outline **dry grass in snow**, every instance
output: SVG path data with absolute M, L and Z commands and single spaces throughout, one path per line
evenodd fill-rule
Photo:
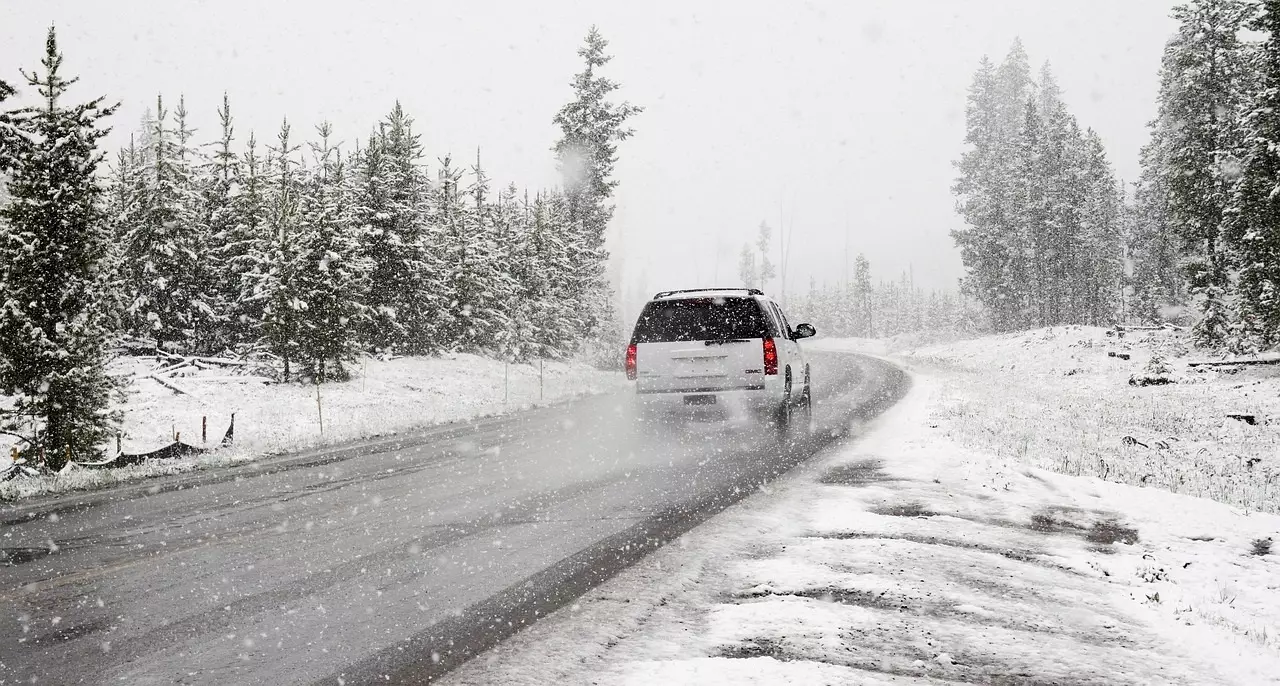
M 943 393 L 934 418 L 958 442 L 1065 474 L 1097 476 L 1107 480 L 1201 496 L 1252 510 L 1280 512 L 1280 366 L 1251 366 L 1231 368 L 1190 368 L 1186 362 L 1211 358 L 1190 348 L 1180 333 L 1131 331 L 1122 338 L 1101 328 L 1071 326 L 974 339 L 896 353 L 894 359 L 939 378 Z M 1139 387 L 1130 385 L 1130 377 L 1143 375 L 1154 354 L 1162 358 L 1170 371 L 1168 385 Z M 864 346 L 833 341 L 824 344 L 834 348 Z M 1228 415 L 1253 415 L 1255 426 Z M 1108 353 L 1130 355 L 1129 360 Z

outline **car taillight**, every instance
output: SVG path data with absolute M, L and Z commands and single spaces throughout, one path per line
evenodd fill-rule
M 767 375 L 777 375 L 778 371 L 778 356 L 775 341 L 771 338 L 763 338 L 763 350 L 764 372 Z
M 626 375 L 628 380 L 635 380 L 637 377 L 637 345 L 633 343 L 627 347 L 625 367 Z

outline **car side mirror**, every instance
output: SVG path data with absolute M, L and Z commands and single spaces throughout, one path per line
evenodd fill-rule
M 816 336 L 817 333 L 815 328 L 811 325 L 807 323 L 803 323 L 796 326 L 792 337 L 797 340 Z

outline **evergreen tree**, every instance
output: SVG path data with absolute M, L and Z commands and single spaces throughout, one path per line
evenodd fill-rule
M 93 458 L 114 429 L 108 409 L 112 385 L 105 372 L 109 340 L 105 273 L 109 237 L 107 219 L 102 210 L 102 189 L 95 173 L 103 158 L 96 145 L 107 132 L 99 123 L 116 109 L 99 98 L 80 105 L 64 105 L 65 92 L 77 79 L 64 77 L 54 29 L 49 28 L 42 73 L 26 74 L 27 83 L 38 91 L 44 103 L 5 114 L 3 130 L 19 135 L 5 135 L 0 144 L 0 168 L 9 173 L 8 190 L 14 201 L 0 208 L 0 390 L 16 398 L 16 411 L 35 415 L 43 425 L 41 443 L 51 467 L 60 468 L 67 458 Z M 0 97 L 13 93 L 7 86 L 0 89 Z
M 302 181 L 295 155 L 300 147 L 290 141 L 291 128 L 286 119 L 282 124 L 275 147 L 269 147 L 271 155 L 265 193 L 269 239 L 263 242 L 249 276 L 254 283 L 253 299 L 262 304 L 262 318 L 258 326 L 261 343 L 283 361 L 283 379 L 288 380 L 293 372 L 292 363 L 299 360 L 302 351 L 300 339 L 302 312 L 306 307 L 299 275 L 304 266 L 303 239 L 300 230 L 299 206 L 301 201 Z
M 769 253 L 772 230 L 763 220 L 758 228 L 756 247 L 760 255 L 758 279 L 760 288 L 765 288 L 769 280 L 775 278 L 776 274 L 775 267 L 769 257 Z
M 1027 55 L 1017 42 L 998 69 L 984 58 L 971 85 L 966 114 L 966 149 L 957 163 L 959 175 L 953 189 L 966 227 L 952 232 L 967 272 L 961 288 L 986 310 L 988 321 L 997 332 L 1070 323 L 1096 323 L 1109 320 L 1120 285 L 1120 207 L 1115 180 L 1099 141 L 1093 133 L 1082 133 L 1075 117 L 1070 114 L 1048 64 L 1041 71 L 1039 85 L 1031 81 Z M 899 287 L 897 296 L 922 306 L 923 298 L 912 286 Z
M 1161 71 L 1158 118 L 1164 157 L 1160 180 L 1167 193 L 1168 219 L 1190 255 L 1188 281 L 1194 295 L 1200 296 L 1202 317 L 1194 328 L 1194 338 L 1201 345 L 1220 345 L 1229 330 L 1228 308 L 1229 268 L 1222 232 L 1231 187 L 1238 176 L 1239 122 L 1247 78 L 1247 56 L 1238 34 L 1253 8 L 1246 0 L 1194 0 L 1173 10 L 1180 28 L 1166 46 Z
M 863 254 L 859 254 L 855 261 L 854 278 L 851 291 L 853 302 L 849 309 L 856 313 L 853 325 L 853 335 L 868 338 L 875 338 L 880 335 L 876 329 L 874 316 L 872 310 L 873 293 L 869 261 Z
M 218 317 L 219 330 L 213 347 L 231 346 L 251 340 L 252 326 L 241 320 L 242 278 L 248 268 L 254 250 L 261 237 L 257 232 L 257 222 L 252 226 L 244 220 L 254 218 L 240 216 L 237 198 L 244 190 L 241 176 L 242 160 L 232 147 L 234 139 L 234 124 L 228 97 L 224 92 L 222 105 L 218 110 L 221 132 L 202 176 L 201 187 L 205 223 L 210 243 L 207 260 L 211 277 L 209 288 Z
M 1257 345 L 1268 348 L 1280 342 L 1280 0 L 1263 0 L 1261 14 L 1249 27 L 1265 35 L 1256 60 L 1258 76 L 1256 96 L 1245 118 L 1245 134 L 1243 172 L 1236 190 L 1229 226 L 1229 234 L 1236 246 L 1240 265 L 1238 314 L 1241 340 L 1236 342 L 1237 349 Z
M 413 121 L 398 103 L 359 155 L 353 211 L 363 234 L 364 255 L 372 265 L 367 302 L 372 314 L 366 339 L 379 349 L 393 348 L 411 353 L 431 352 L 441 348 L 440 330 L 442 313 L 448 303 L 441 291 L 439 231 L 431 225 L 429 202 L 431 190 L 421 161 L 422 153 L 420 137 L 412 131 Z
M 573 249 L 575 300 L 591 310 L 586 313 L 587 330 L 612 318 L 606 286 L 604 279 L 604 266 L 608 256 L 604 249 L 606 229 L 615 209 L 609 202 L 618 183 L 613 174 L 617 158 L 617 143 L 632 136 L 634 131 L 626 125 L 627 120 L 641 112 L 642 108 L 627 103 L 615 104 L 608 99 L 620 85 L 596 73 L 613 58 L 605 53 L 608 43 L 593 25 L 579 54 L 585 60 L 585 68 L 573 78 L 574 98 L 557 113 L 553 121 L 561 129 L 561 137 L 553 147 L 564 183 L 566 217 L 570 235 L 577 239 L 569 246 Z
M 1117 317 L 1119 295 L 1123 278 L 1122 221 L 1123 203 L 1119 186 L 1108 163 L 1103 143 L 1095 131 L 1090 129 L 1085 133 L 1082 172 L 1078 178 L 1084 183 L 1081 211 L 1081 243 L 1075 267 L 1078 274 L 1079 313 L 1072 321 L 1098 326 L 1110 325 Z
M 1141 156 L 1141 174 L 1132 194 L 1132 205 L 1128 210 L 1130 217 L 1130 234 L 1128 238 L 1128 254 L 1132 262 L 1133 314 L 1142 321 L 1153 322 L 1158 321 L 1162 307 L 1182 304 L 1185 299 L 1184 279 L 1180 263 L 1183 242 L 1175 232 L 1169 219 L 1168 202 L 1168 190 L 1164 182 L 1165 146 L 1162 136 L 1162 127 L 1157 123 L 1152 123 L 1152 140 L 1143 148 Z
M 168 114 L 161 98 L 157 98 L 157 110 L 149 138 L 150 146 L 144 171 L 138 175 L 134 199 L 122 223 L 125 236 L 124 266 L 127 271 L 129 298 L 128 312 L 134 332 L 154 337 L 159 346 L 173 350 L 202 349 L 214 313 L 207 290 L 206 268 L 203 256 L 206 245 L 205 231 L 193 171 L 194 153 L 187 145 L 190 135 L 182 118 L 176 131 L 166 125 Z
M 267 253 L 271 240 L 269 216 L 267 167 L 258 153 L 256 136 L 251 132 L 244 152 L 240 158 L 240 183 L 233 182 L 228 191 L 231 203 L 228 209 L 230 229 L 216 240 L 215 262 L 226 272 L 222 281 L 228 309 L 226 316 L 228 327 L 226 336 L 233 345 L 251 345 L 257 343 L 264 314 L 265 300 L 258 296 L 260 258 Z
M 298 253 L 296 279 L 299 304 L 295 311 L 297 318 L 297 356 L 303 367 L 303 373 L 321 383 L 329 380 L 349 378 L 343 363 L 353 360 L 358 350 L 358 334 L 364 309 L 362 301 L 368 267 L 359 256 L 359 245 L 345 197 L 345 169 L 340 153 L 331 145 L 332 126 L 325 122 L 316 128 L 321 140 L 311 145 L 316 164 L 302 190 L 298 226 Z
M 744 244 L 739 257 L 739 275 L 744 287 L 749 288 L 757 288 L 760 284 L 760 271 L 756 261 L 756 256 L 755 252 L 749 244 Z

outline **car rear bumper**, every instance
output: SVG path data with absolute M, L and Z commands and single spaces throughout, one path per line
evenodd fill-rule
M 658 414 L 683 415 L 716 418 L 753 415 L 776 407 L 781 401 L 781 391 L 762 384 L 744 388 L 722 389 L 692 387 L 678 391 L 660 391 L 637 388 L 635 403 L 644 414 Z

